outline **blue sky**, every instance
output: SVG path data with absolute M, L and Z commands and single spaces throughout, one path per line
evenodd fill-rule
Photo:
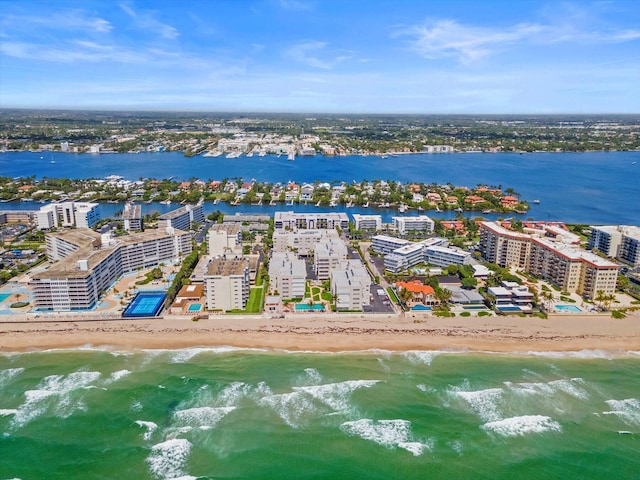
M 211 0 L 172 1 L 0 0 L 0 107 L 98 108 L 160 110 L 385 113 L 640 113 L 640 0 L 587 1 L 477 0 Z

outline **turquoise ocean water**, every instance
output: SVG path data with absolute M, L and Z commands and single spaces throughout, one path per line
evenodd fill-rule
M 507 355 L 440 352 L 293 353 L 222 348 L 120 353 L 96 350 L 76 350 L 7 354 L 0 356 L 0 479 L 275 479 L 352 479 L 356 478 L 447 479 L 553 479 L 640 478 L 640 352 L 631 352 L 612 357 L 603 352 Z

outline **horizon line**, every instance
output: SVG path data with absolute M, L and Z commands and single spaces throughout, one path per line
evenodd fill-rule
M 614 116 L 640 116 L 640 112 L 600 112 L 596 111 L 590 112 L 501 112 L 428 112 L 423 113 L 409 112 L 377 111 L 318 111 L 284 110 L 280 111 L 268 110 L 218 110 L 196 109 L 178 109 L 164 108 L 154 109 L 125 107 L 121 108 L 107 107 L 79 107 L 75 108 L 63 107 L 30 107 L 0 106 L 0 111 L 16 110 L 31 111 L 91 112 L 109 112 L 132 113 L 142 112 L 149 113 L 188 113 L 211 114 L 258 114 L 262 115 L 275 114 L 316 115 L 396 115 L 419 116 L 433 116 L 437 115 L 448 116 L 477 116 L 481 115 L 500 116 L 516 116 L 520 115 L 535 116 L 547 115 L 552 116 L 572 115 L 579 116 L 599 115 Z

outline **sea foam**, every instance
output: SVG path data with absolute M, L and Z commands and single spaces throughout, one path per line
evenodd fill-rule
M 72 400 L 71 395 L 73 391 L 87 387 L 101 376 L 100 372 L 92 372 L 81 371 L 63 375 L 54 375 L 45 377 L 36 390 L 29 390 L 25 392 L 25 401 L 19 408 L 13 419 L 13 426 L 22 426 L 45 412 L 48 408 L 54 408 L 55 414 L 62 417 L 68 417 L 75 409 L 82 409 L 83 405 L 80 399 Z
M 464 391 L 454 390 L 455 394 L 466 401 L 474 412 L 485 422 L 497 420 L 501 419 L 502 417 L 500 406 L 503 398 L 503 390 L 498 388 L 494 388 L 475 391 Z
M 146 430 L 144 434 L 143 435 L 143 439 L 146 441 L 150 440 L 152 435 L 157 428 L 159 426 L 154 422 L 138 420 L 135 423 L 140 426 L 145 428 Z
M 149 465 L 151 473 L 157 477 L 163 479 L 170 479 L 183 478 L 189 474 L 184 470 L 191 448 L 191 443 L 185 439 L 171 439 L 153 446 L 150 455 L 146 460 Z
M 4 386 L 11 380 L 22 373 L 24 370 L 24 368 L 12 368 L 8 369 L 0 370 L 0 387 Z
M 235 410 L 235 407 L 197 407 L 183 410 L 178 410 L 174 412 L 174 419 L 179 426 L 188 426 L 203 429 L 210 429 L 215 427 L 219 421 L 232 411 Z
M 526 415 L 524 416 L 512 417 L 485 423 L 481 428 L 485 430 L 490 431 L 505 437 L 521 436 L 532 433 L 541 433 L 549 431 L 561 432 L 562 428 L 560 424 L 547 416 L 537 415 Z
M 290 393 L 278 394 L 266 396 L 259 400 L 258 404 L 269 407 L 289 426 L 296 429 L 306 426 L 310 420 L 318 415 L 318 408 L 312 398 L 300 392 L 292 392 Z
M 615 415 L 627 424 L 636 426 L 640 424 L 640 400 L 635 398 L 628 398 L 630 399 L 618 400 L 612 399 L 605 402 L 612 410 L 602 413 L 609 415 Z
M 358 420 L 341 423 L 340 430 L 349 436 L 357 436 L 363 439 L 388 448 L 399 448 L 404 449 L 410 452 L 415 456 L 421 455 L 425 449 L 432 449 L 431 445 L 417 441 L 413 437 L 411 430 L 411 422 L 401 419 L 375 421 L 371 419 L 362 419 Z
M 127 376 L 131 373 L 131 371 L 124 369 L 125 370 L 120 370 L 112 373 L 110 377 L 110 381 L 113 382 L 121 379 Z
M 314 398 L 328 406 L 337 412 L 346 412 L 351 406 L 350 396 L 356 390 L 362 388 L 369 388 L 378 383 L 378 380 L 355 380 L 329 384 L 301 387 L 294 387 L 293 390 L 306 393 L 310 395 Z

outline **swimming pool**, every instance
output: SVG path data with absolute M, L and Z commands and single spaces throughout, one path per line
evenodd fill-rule
M 201 311 L 202 307 L 202 304 L 198 303 L 194 303 L 190 305 L 189 306 L 187 310 L 189 311 L 187 312 L 197 312 Z
M 564 312 L 581 313 L 582 311 L 580 308 L 574 305 L 556 305 L 555 308 L 559 311 Z
M 415 305 L 411 307 L 411 310 L 418 311 L 428 311 L 432 310 L 431 306 L 419 305 Z
M 305 304 L 296 304 L 295 306 L 295 310 L 298 311 L 324 311 L 324 306 L 321 304 L 315 304 L 311 305 Z
M 13 294 L 10 294 L 0 293 L 0 302 L 1 302 L 10 297 Z
M 164 301 L 166 294 L 162 292 L 140 292 L 136 296 L 123 312 L 122 317 L 149 317 L 156 316 L 162 308 L 163 301 Z
M 521 311 L 521 308 L 517 306 L 496 306 L 496 310 L 501 311 L 499 312 L 504 312 Z

